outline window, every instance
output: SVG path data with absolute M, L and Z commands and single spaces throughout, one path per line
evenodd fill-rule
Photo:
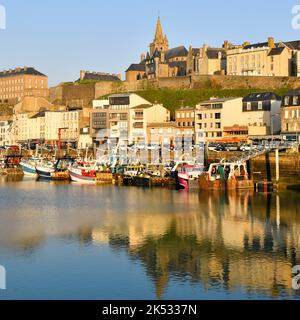
M 294 96 L 293 99 L 293 105 L 298 105 L 298 96 Z
M 287 106 L 289 105 L 289 96 L 286 96 L 284 99 L 284 105 Z
M 247 102 L 247 111 L 251 111 L 251 102 Z
M 202 120 L 202 114 L 198 114 L 198 120 Z
M 221 119 L 221 113 L 215 113 L 215 119 Z
M 263 105 L 262 101 L 259 101 L 258 104 L 258 110 L 262 110 L 263 109 Z

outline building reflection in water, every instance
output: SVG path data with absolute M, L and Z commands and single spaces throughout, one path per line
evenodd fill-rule
M 296 293 L 292 291 L 292 267 L 300 262 L 300 206 L 299 195 L 295 193 L 272 194 L 266 195 L 249 192 L 235 192 L 223 193 L 215 192 L 189 193 L 157 189 L 147 190 L 131 188 L 105 187 L 101 188 L 87 187 L 74 188 L 70 186 L 56 186 L 53 196 L 49 195 L 38 208 L 24 207 L 9 214 L 1 213 L 3 224 L 0 225 L 0 246 L 14 246 L 22 250 L 29 247 L 33 250 L 44 244 L 50 236 L 73 240 L 84 246 L 108 246 L 115 252 L 126 250 L 130 259 L 141 264 L 148 276 L 155 283 L 157 297 L 161 298 L 171 282 L 182 283 L 188 282 L 192 285 L 201 285 L 206 291 L 222 289 L 228 292 L 241 291 L 250 295 L 261 295 L 269 297 L 290 297 Z M 48 192 L 47 185 L 39 185 L 42 191 Z M 33 197 L 37 196 L 36 190 Z M 59 200 L 62 195 L 64 200 Z
M 183 194 L 183 202 L 186 207 L 184 211 L 166 212 L 128 213 L 122 226 L 115 220 L 106 230 L 100 229 L 93 230 L 93 239 L 105 239 L 113 247 L 127 248 L 129 256 L 141 262 L 149 276 L 155 283 L 158 297 L 162 297 L 164 291 L 167 287 L 170 280 L 183 281 L 188 280 L 192 283 L 200 283 L 208 290 L 221 287 L 229 292 L 240 289 L 250 294 L 265 295 L 272 297 L 289 296 L 293 294 L 291 289 L 292 279 L 291 267 L 300 263 L 299 255 L 300 241 L 300 221 L 298 196 L 261 195 L 248 192 L 223 194 L 217 193 Z M 173 199 L 174 207 L 179 199 Z

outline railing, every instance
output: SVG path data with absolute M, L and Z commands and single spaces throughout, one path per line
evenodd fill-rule
M 280 151 L 295 148 L 296 144 L 287 142 L 286 143 L 282 143 L 272 142 L 274 143 L 267 144 L 260 148 L 245 152 L 241 155 L 230 159 L 226 162 L 244 162 L 253 159 L 257 157 L 274 151 L 277 149 Z

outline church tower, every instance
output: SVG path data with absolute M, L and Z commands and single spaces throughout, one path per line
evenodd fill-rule
M 160 17 L 158 17 L 154 41 L 150 44 L 150 55 L 152 56 L 157 48 L 159 52 L 168 50 L 169 46 L 167 36 L 165 35 L 164 37 L 161 24 Z

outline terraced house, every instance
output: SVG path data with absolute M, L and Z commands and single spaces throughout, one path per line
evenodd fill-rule
M 241 46 L 230 46 L 227 51 L 227 75 L 250 76 L 280 76 L 284 77 L 291 76 L 300 76 L 300 41 L 278 42 L 276 44 L 274 38 L 269 37 L 267 42 L 252 44 L 246 42 Z
M 300 129 L 300 89 L 298 89 L 289 91 L 282 99 L 281 118 L 281 127 L 282 133 L 290 136 L 299 141 Z

